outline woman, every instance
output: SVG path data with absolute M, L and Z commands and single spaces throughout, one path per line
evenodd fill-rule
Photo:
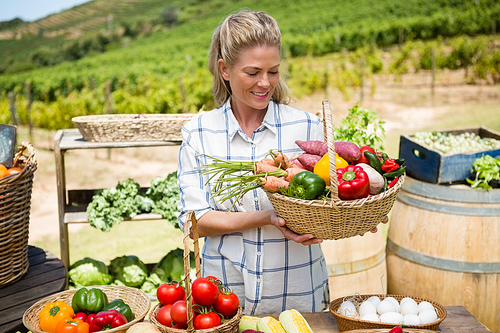
M 179 223 L 183 229 L 188 210 L 194 210 L 198 223 L 199 236 L 205 238 L 202 254 L 202 276 L 217 276 L 237 294 L 245 314 L 279 313 L 284 310 L 293 308 L 303 312 L 322 311 L 328 304 L 328 276 L 324 258 L 320 246 L 321 240 L 309 235 L 298 235 L 284 227 L 285 221 L 277 216 L 262 189 L 251 190 L 231 209 L 233 202 L 229 200 L 221 204 L 209 195 L 212 184 L 206 185 L 209 176 L 199 174 L 199 168 L 212 161 L 206 155 L 224 160 L 247 161 L 257 161 L 265 157 L 271 149 L 278 149 L 288 156 L 301 152 L 294 140 L 323 140 L 323 126 L 318 116 L 286 106 L 289 99 L 288 88 L 280 76 L 281 35 L 276 21 L 270 16 L 262 12 L 241 11 L 228 17 L 213 33 L 209 57 L 209 69 L 213 75 L 214 82 L 212 91 L 215 101 L 221 105 L 217 109 L 199 115 L 185 125 L 182 132 L 183 140 L 179 153 L 178 181 L 180 190 Z

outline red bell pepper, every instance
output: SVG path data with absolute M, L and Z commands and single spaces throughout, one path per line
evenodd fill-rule
M 338 189 L 338 194 L 340 199 L 345 200 L 349 200 L 365 198 L 369 195 L 369 191 L 370 187 L 368 174 L 364 171 L 362 167 L 354 165 L 350 165 L 345 168 L 337 169 Z
M 123 325 L 128 322 L 125 316 L 116 310 L 108 310 L 106 311 L 102 311 L 96 314 L 90 324 L 90 332 L 97 332 L 112 329 Z

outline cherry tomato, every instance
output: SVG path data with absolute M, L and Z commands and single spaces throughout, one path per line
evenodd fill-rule
M 170 327 L 172 326 L 172 318 L 170 312 L 173 305 L 171 304 L 166 304 L 161 307 L 156 316 L 157 321 L 163 325 Z
M 215 303 L 219 295 L 219 290 L 217 286 L 213 282 L 206 278 L 196 278 L 192 284 L 192 296 L 195 303 L 200 305 L 207 306 L 211 305 Z
M 185 292 L 184 287 L 177 283 L 164 283 L 158 287 L 157 292 L 157 298 L 159 302 L 163 305 L 172 304 L 179 300 L 182 300 L 185 296 Z
M 181 300 L 179 300 L 173 304 L 170 310 L 170 314 L 172 319 L 174 323 L 180 326 L 187 326 L 187 307 L 185 302 Z M 194 311 L 192 309 L 192 315 L 194 318 L 195 314 Z
M 86 322 L 87 318 L 87 314 L 83 312 L 79 312 L 75 314 L 73 318 L 75 319 L 79 319 L 85 322 Z
M 353 164 L 364 163 L 370 165 L 370 164 L 369 160 L 365 157 L 364 152 L 365 151 L 369 151 L 373 153 L 374 154 L 376 154 L 375 150 L 372 147 L 368 146 L 363 146 L 361 147 L 360 148 L 361 155 L 360 158 Z
M 222 323 L 221 317 L 216 313 L 212 311 L 211 311 L 207 313 L 200 313 L 195 317 L 193 325 L 196 330 L 201 329 L 207 329 L 221 325 Z
M 396 326 L 390 330 L 389 333 L 402 333 L 403 331 L 401 327 L 400 326 Z
M 230 317 L 234 315 L 238 309 L 239 305 L 239 300 L 236 294 L 232 292 L 221 292 L 213 306 L 216 312 L 220 313 L 225 317 Z

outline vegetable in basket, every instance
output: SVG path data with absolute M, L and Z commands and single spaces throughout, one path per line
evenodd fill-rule
M 81 319 L 68 317 L 60 321 L 59 322 L 56 327 L 56 333 L 88 333 L 89 331 L 89 327 L 90 325 Z
M 41 330 L 48 333 L 56 333 L 56 329 L 58 322 L 65 318 L 74 316 L 74 311 L 71 306 L 70 306 L 63 301 L 48 302 L 42 309 L 39 314 L 39 318 L 40 326 Z
M 128 321 L 132 321 L 133 320 L 135 316 L 129 305 L 122 300 L 122 299 L 119 298 L 114 300 L 105 306 L 102 310 L 102 311 L 115 310 L 119 312 L 123 315 L 125 316 Z
M 361 199 L 362 198 L 368 197 L 370 189 L 369 179 L 368 174 L 364 171 L 362 167 L 350 165 L 345 168 L 337 169 L 338 189 L 338 194 L 340 199 L 345 200 Z
M 146 266 L 136 255 L 132 255 L 123 256 L 114 258 L 110 263 L 109 268 L 111 273 L 115 278 L 115 284 L 128 286 L 133 287 L 140 287 L 144 283 L 147 278 L 149 274 L 148 270 Z
M 326 185 L 325 181 L 321 177 L 314 173 L 309 171 L 303 171 L 294 176 L 291 181 L 287 189 L 283 189 L 281 193 L 287 196 L 301 199 L 312 200 L 320 197 L 325 192 Z
M 108 330 L 119 327 L 124 325 L 128 322 L 125 316 L 119 312 L 115 310 L 109 310 L 107 311 L 102 311 L 96 314 L 90 325 L 90 332 L 96 332 Z
M 88 314 L 91 313 L 96 313 L 102 310 L 108 304 L 108 300 L 107 296 L 105 292 L 98 288 L 93 288 L 89 289 L 82 287 L 73 295 L 71 305 L 75 313 L 83 312 Z
M 86 257 L 71 265 L 68 271 L 69 280 L 70 284 L 78 288 L 86 286 L 101 285 L 106 285 L 110 283 L 113 279 L 111 275 L 107 266 L 103 262 L 87 257 Z

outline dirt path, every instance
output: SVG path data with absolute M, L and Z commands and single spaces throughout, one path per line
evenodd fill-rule
M 488 115 L 500 111 L 500 86 L 478 86 L 463 84 L 462 73 L 444 73 L 439 76 L 433 99 L 431 97 L 430 76 L 426 74 L 405 76 L 399 82 L 389 77 L 379 77 L 376 81 L 375 94 L 365 93 L 365 99 L 360 103 L 363 107 L 375 110 L 384 121 L 387 136 L 386 147 L 394 153 L 398 153 L 399 135 L 413 133 L 418 130 L 426 128 L 440 129 L 474 127 L 481 125 L 500 131 L 500 123 L 488 123 Z M 66 153 L 67 188 L 93 188 L 114 186 L 118 181 L 131 177 L 143 186 L 148 186 L 150 179 L 157 176 L 165 176 L 177 168 L 176 158 L 179 147 L 143 148 L 113 150 L 108 156 L 108 150 L 74 151 Z M 58 240 L 59 236 L 58 215 L 54 152 L 51 150 L 53 133 L 45 133 L 34 141 L 39 166 L 34 179 L 30 228 L 30 243 L 48 237 Z M 329 91 L 327 96 L 323 93 L 305 97 L 290 104 L 294 107 L 316 113 L 321 113 L 321 102 L 326 96 L 329 100 L 335 113 L 333 121 L 339 121 L 356 102 L 361 94 L 355 90 L 351 99 L 347 101 L 337 92 Z

